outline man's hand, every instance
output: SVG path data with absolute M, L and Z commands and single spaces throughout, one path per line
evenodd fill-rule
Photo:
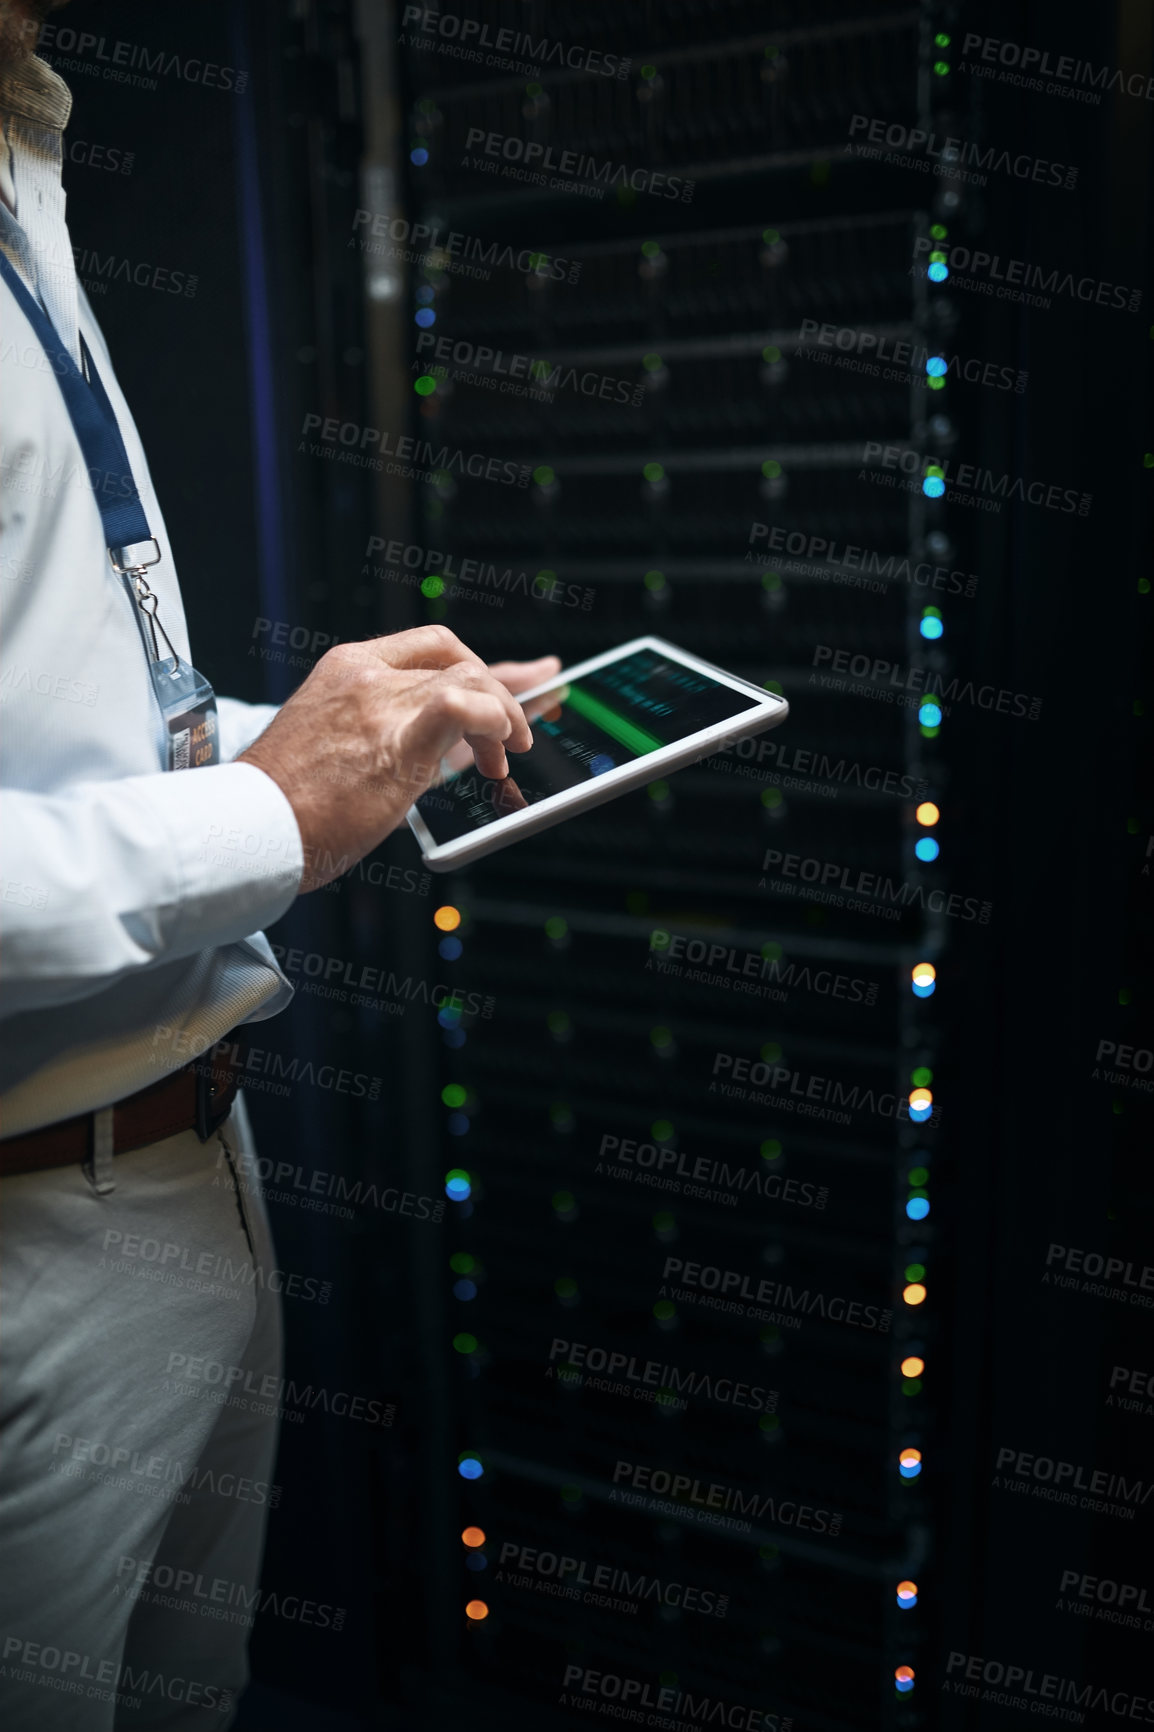
M 278 784 L 293 807 L 306 858 L 301 893 L 332 881 L 374 848 L 400 823 L 412 802 L 439 778 L 441 759 L 463 741 L 470 749 L 485 779 L 502 779 L 509 773 L 506 751 L 527 752 L 532 744 L 529 726 L 512 692 L 529 689 L 560 669 L 556 656 L 529 663 L 500 663 L 489 669 L 446 628 L 433 625 L 331 649 L 283 706 L 267 729 L 237 760 L 258 766 Z

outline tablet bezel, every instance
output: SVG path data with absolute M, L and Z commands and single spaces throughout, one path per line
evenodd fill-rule
M 444 872 L 469 863 L 524 836 L 547 829 L 566 818 L 605 802 L 617 793 L 658 778 L 662 769 L 672 770 L 704 757 L 721 745 L 734 743 L 784 720 L 790 711 L 787 701 L 656 636 L 645 635 L 598 654 L 517 695 L 522 702 L 554 690 L 640 650 L 649 649 L 753 699 L 750 708 L 573 787 L 550 796 L 525 809 L 500 818 L 484 828 L 443 844 L 437 844 L 414 803 L 406 815 L 429 871 Z

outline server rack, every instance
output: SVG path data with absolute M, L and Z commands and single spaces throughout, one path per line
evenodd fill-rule
M 408 1235 L 414 1419 L 429 1443 L 409 1512 L 409 1553 L 422 1556 L 419 1612 L 382 1592 L 382 1646 L 394 1646 L 399 1617 L 418 1642 L 405 1691 L 493 1726 L 531 1705 L 535 1725 L 570 1724 L 574 1708 L 654 1703 L 690 1721 L 719 1700 L 818 1728 L 927 1724 L 915 1676 L 933 1618 L 935 1504 L 921 1471 L 937 1436 L 933 1365 L 944 1346 L 933 1300 L 946 1252 L 923 1213 L 939 1174 L 940 1104 L 931 1097 L 942 1029 L 929 993 L 949 940 L 927 812 L 947 784 L 940 716 L 899 680 L 910 667 L 948 674 L 945 645 L 931 635 L 962 575 L 924 482 L 882 466 L 887 447 L 932 454 L 949 441 L 925 365 L 945 336 L 915 249 L 957 194 L 948 177 L 903 179 L 855 147 L 852 116 L 930 127 L 941 18 L 920 7 L 849 18 L 834 8 L 697 7 L 461 10 L 490 57 L 540 51 L 535 77 L 463 58 L 463 38 L 395 15 L 407 116 L 405 193 L 393 199 L 380 177 L 367 267 L 383 300 L 406 293 L 412 448 L 435 472 L 400 505 L 401 483 L 385 484 L 396 537 L 374 565 L 390 627 L 439 618 L 489 659 L 557 650 L 567 662 L 652 629 L 791 698 L 788 726 L 442 881 L 421 920 L 383 907 L 365 937 L 445 989 L 422 1021 L 408 1019 L 395 1144 L 416 1189 L 449 1197 L 444 1237 Z M 548 63 L 555 42 L 616 57 L 612 73 Z M 872 371 L 866 331 L 902 358 Z M 753 1316 L 722 1308 L 730 1291 L 762 1298 Z M 474 453 L 502 466 L 477 476 Z

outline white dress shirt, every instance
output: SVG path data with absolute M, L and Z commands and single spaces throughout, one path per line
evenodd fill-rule
M 109 561 L 96 501 L 59 384 L 32 329 L 7 286 L 0 283 L 0 1018 L 0 1135 L 13 1135 L 114 1102 L 176 1069 L 241 1023 L 270 1017 L 292 994 L 259 928 L 280 918 L 296 896 L 304 863 L 299 833 L 290 804 L 271 778 L 251 765 L 230 762 L 269 722 L 276 708 L 219 698 L 221 763 L 193 770 L 165 771 L 154 693 L 131 596 Z M 0 75 L 0 247 L 38 299 L 78 364 L 82 332 L 115 410 L 147 520 L 163 556 L 149 574 L 165 630 L 182 656 L 192 659 L 171 549 L 137 432 L 115 378 L 107 349 L 76 276 L 64 216 L 61 137 L 72 99 L 60 77 L 35 57 Z M 156 367 L 171 368 L 172 413 L 179 414 L 180 358 L 176 342 Z

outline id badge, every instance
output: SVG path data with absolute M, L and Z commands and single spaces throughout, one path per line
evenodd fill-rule
M 195 668 L 177 655 L 150 662 L 150 673 L 164 723 L 166 747 L 166 766 L 168 770 L 181 770 L 215 765 L 220 761 L 218 715 L 213 686 Z

